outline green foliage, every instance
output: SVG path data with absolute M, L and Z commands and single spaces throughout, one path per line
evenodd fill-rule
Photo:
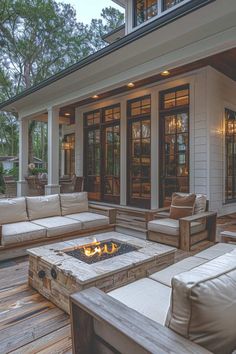
M 56 2 L 55 0 L 0 0 L 0 102 L 38 83 L 52 75 L 105 46 L 102 36 L 123 23 L 124 17 L 119 11 L 110 7 L 102 10 L 101 19 L 92 19 L 90 26 L 77 22 L 75 9 L 69 4 Z M 11 114 L 0 114 L 0 155 L 16 155 L 18 143 L 18 126 L 16 118 Z M 46 143 L 47 134 L 46 129 L 41 129 L 41 123 L 31 123 L 29 129 L 30 136 L 29 147 L 29 161 L 32 161 L 33 155 L 46 160 Z
M 35 168 L 33 169 L 32 169 L 28 172 L 30 172 L 30 175 L 38 175 L 40 173 L 47 173 L 47 169 L 43 168 Z
M 19 168 L 15 166 L 13 168 L 7 171 L 4 171 L 4 175 L 6 175 L 13 176 L 15 180 L 19 180 Z

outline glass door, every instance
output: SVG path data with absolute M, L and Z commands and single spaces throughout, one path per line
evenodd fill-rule
M 160 135 L 159 139 L 160 143 L 160 206 L 169 206 L 171 201 L 171 197 L 174 192 L 181 192 L 185 193 L 189 192 L 189 88 L 185 86 L 160 93 Z
M 127 166 L 127 185 L 128 205 L 144 208 L 150 208 L 151 192 L 151 123 L 150 119 L 151 109 L 151 101 L 150 96 L 146 96 L 128 102 L 128 143 Z

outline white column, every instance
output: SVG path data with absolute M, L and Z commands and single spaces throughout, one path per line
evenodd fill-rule
M 76 108 L 75 113 L 75 172 L 77 176 L 83 176 L 83 160 L 84 156 L 83 152 L 84 148 L 84 134 L 83 117 L 83 113 L 78 109 L 80 108 Z
M 122 205 L 126 205 L 127 203 L 127 126 L 126 105 L 126 101 L 122 100 L 121 105 L 121 109 L 120 130 L 120 204 Z
M 28 174 L 28 120 L 21 117 L 19 119 L 19 180 L 17 183 L 17 195 L 18 197 L 27 195 L 27 183 L 25 179 L 25 178 Z
M 52 194 L 56 194 L 60 192 L 59 179 L 59 108 L 50 107 L 48 110 L 48 185 L 45 186 L 45 194 L 47 195 Z
M 159 137 L 158 122 L 159 119 L 158 114 L 158 95 L 159 94 L 154 91 L 151 95 L 151 209 L 156 209 L 159 205 L 159 183 L 160 183 L 158 175 L 159 162 L 158 135 Z

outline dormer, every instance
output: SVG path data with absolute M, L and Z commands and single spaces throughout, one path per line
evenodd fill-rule
M 162 17 L 194 0 L 112 0 L 117 4 L 121 6 L 125 9 L 125 34 L 127 34 L 138 29 L 148 23 L 152 21 Z

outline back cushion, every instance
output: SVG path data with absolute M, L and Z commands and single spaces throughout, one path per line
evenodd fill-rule
M 8 199 L 1 199 L 0 202 L 0 224 L 14 223 L 15 222 L 27 221 L 28 219 L 26 208 L 26 202 L 24 197 L 20 198 Z
M 32 220 L 49 217 L 54 216 L 59 216 L 61 215 L 60 202 L 59 195 L 47 195 L 49 196 L 30 197 L 26 197 L 27 207 L 29 219 Z
M 175 219 L 177 219 L 193 215 L 196 196 L 195 194 L 188 194 L 183 196 L 177 193 L 173 193 L 170 211 L 170 218 Z
M 193 269 L 176 276 L 172 280 L 172 291 L 171 302 L 166 322 L 167 327 L 216 354 L 230 354 L 236 347 L 236 286 L 236 259 L 235 254 L 228 253 Z
M 196 197 L 194 209 L 194 214 L 196 214 L 201 213 L 206 211 L 207 199 L 206 195 L 201 194 L 197 194 Z
M 87 212 L 88 210 L 88 199 L 87 192 L 82 192 L 78 193 L 74 193 L 62 194 L 60 195 L 61 205 L 62 215 L 75 214 L 73 213 Z

